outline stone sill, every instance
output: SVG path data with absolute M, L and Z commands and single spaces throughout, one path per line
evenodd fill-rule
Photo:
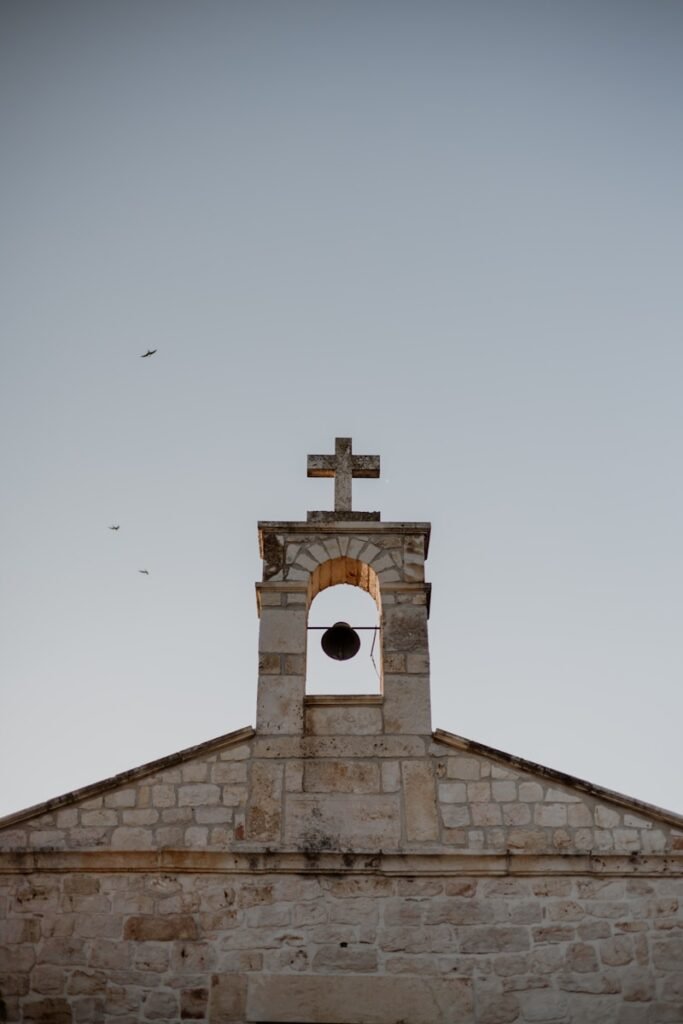
M 383 695 L 379 694 L 337 695 L 319 694 L 321 695 L 314 694 L 304 696 L 304 703 L 306 707 L 323 706 L 369 706 L 382 705 L 384 701 Z

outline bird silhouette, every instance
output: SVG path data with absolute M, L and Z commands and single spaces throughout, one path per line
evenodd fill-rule
M 143 570 L 138 570 L 139 573 L 149 575 L 149 571 L 145 569 Z
M 116 525 L 112 525 L 108 527 L 109 529 L 114 531 L 118 531 L 120 527 L 117 523 Z
M 141 355 L 141 358 L 146 358 L 150 356 L 151 356 L 157 352 L 157 349 L 152 350 L 148 349 L 145 353 Z

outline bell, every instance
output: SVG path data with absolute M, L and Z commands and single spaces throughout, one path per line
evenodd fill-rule
M 341 661 L 348 660 L 356 655 L 360 647 L 360 637 L 348 623 L 341 621 L 336 623 L 324 633 L 321 642 L 322 649 L 330 658 Z

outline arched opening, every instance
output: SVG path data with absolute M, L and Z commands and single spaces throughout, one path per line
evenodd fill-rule
M 377 575 L 371 567 L 356 560 L 344 557 L 328 561 L 320 565 L 312 574 L 309 586 L 309 595 L 306 693 L 312 695 L 380 694 L 381 690 L 380 596 Z M 329 627 L 338 621 L 345 621 L 353 627 L 359 627 L 360 649 L 352 659 L 342 662 L 329 658 L 320 647 L 324 629 L 310 627 Z

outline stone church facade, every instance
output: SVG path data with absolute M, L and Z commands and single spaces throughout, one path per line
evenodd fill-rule
M 335 511 L 309 514 L 307 521 L 259 523 L 264 578 L 257 585 L 260 626 L 256 729 L 246 728 L 0 820 L 0 1021 L 133 1024 L 140 1021 L 285 1024 L 671 1024 L 683 1021 L 683 818 L 431 726 L 427 621 L 431 588 L 424 578 L 430 530 L 427 523 L 382 523 L 378 514 L 352 511 L 351 477 L 379 475 L 378 459 L 353 455 L 349 439 L 337 439 L 335 456 L 309 456 L 309 475 L 335 475 Z M 315 697 L 305 692 L 308 610 L 317 593 L 340 582 L 359 586 L 375 598 L 380 622 L 381 694 Z

